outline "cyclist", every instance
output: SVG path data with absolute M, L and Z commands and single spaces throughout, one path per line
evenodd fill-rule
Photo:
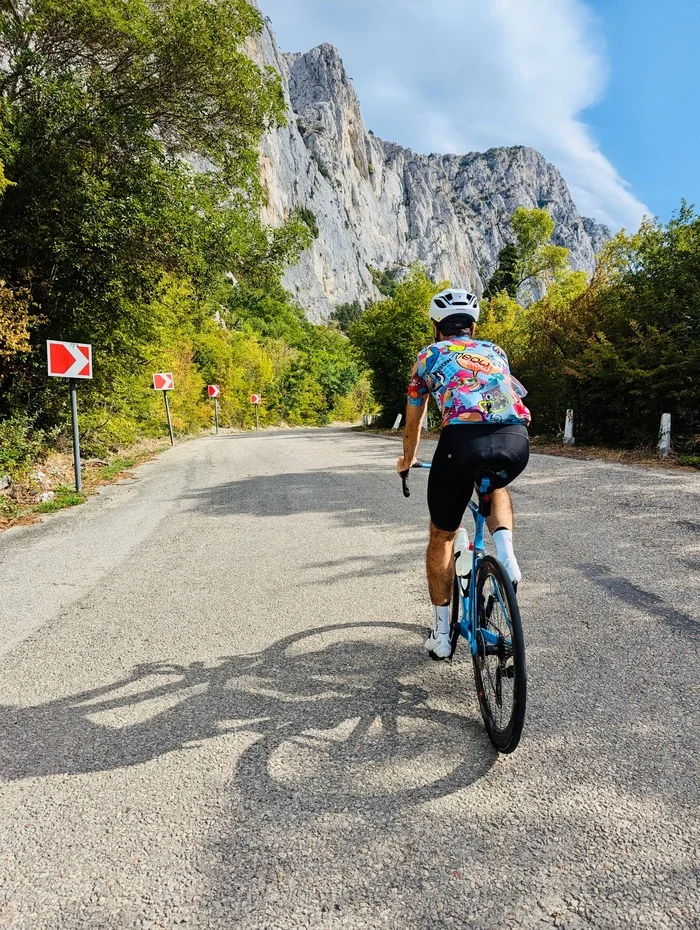
M 440 660 L 450 655 L 450 601 L 454 577 L 453 542 L 470 498 L 478 471 L 485 469 L 506 472 L 506 478 L 496 480 L 488 526 L 495 543 L 497 555 L 516 586 L 522 577 L 513 549 L 513 510 L 507 485 L 523 471 L 528 462 L 530 413 L 521 401 L 527 392 L 510 373 L 506 352 L 492 343 L 474 339 L 479 313 L 478 299 L 466 290 L 448 289 L 436 295 L 429 306 L 435 341 L 419 353 L 409 386 L 402 456 L 396 464 L 399 474 L 414 465 L 429 395 L 433 394 L 442 414 L 442 432 L 432 463 L 428 486 L 428 502 L 431 520 L 426 562 L 429 590 L 436 621 L 424 647 Z

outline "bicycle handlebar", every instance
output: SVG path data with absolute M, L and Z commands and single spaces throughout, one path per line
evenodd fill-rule
M 404 497 L 409 498 L 410 496 L 410 490 L 408 484 L 409 472 L 408 470 L 400 473 L 402 481 L 403 491 Z M 430 469 L 431 465 L 430 463 L 422 462 L 417 462 L 410 468 L 419 468 Z

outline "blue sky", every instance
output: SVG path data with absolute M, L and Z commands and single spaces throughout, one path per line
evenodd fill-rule
M 655 215 L 666 221 L 684 198 L 700 207 L 700 56 L 697 49 L 700 36 L 700 4 L 695 0 L 590 0 L 591 5 L 600 17 L 606 39 L 609 76 L 601 101 L 584 115 L 603 151 Z
M 562 171 L 582 212 L 614 226 L 635 228 L 644 213 L 667 219 L 683 197 L 700 205 L 698 93 L 700 86 L 700 57 L 695 48 L 700 32 L 700 4 L 695 0 L 439 0 L 434 4 L 417 0 L 259 0 L 284 51 L 304 51 L 326 40 L 338 47 L 358 93 L 366 125 L 378 135 L 422 152 L 465 152 L 500 145 L 525 144 L 537 148 Z

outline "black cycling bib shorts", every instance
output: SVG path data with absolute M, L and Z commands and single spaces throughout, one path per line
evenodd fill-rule
M 485 470 L 506 472 L 506 477 L 497 479 L 492 486 L 503 487 L 511 483 L 527 466 L 529 458 L 529 434 L 525 425 L 484 423 L 480 424 L 448 425 L 443 428 L 438 445 L 432 461 L 428 485 L 428 504 L 432 524 L 438 529 L 452 533 L 459 527 L 474 489 L 476 476 Z

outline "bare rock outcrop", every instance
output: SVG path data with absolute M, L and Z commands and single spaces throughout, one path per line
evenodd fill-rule
M 297 265 L 287 271 L 285 283 L 312 318 L 325 318 L 336 304 L 357 300 L 362 302 L 379 297 L 369 269 L 395 269 L 398 275 L 415 261 L 422 262 L 434 278 L 471 288 L 479 295 L 496 266 L 499 252 L 512 238 L 509 218 L 519 205 L 546 207 L 556 222 L 554 241 L 570 249 L 573 268 L 593 271 L 595 256 L 610 235 L 607 228 L 579 214 L 562 175 L 535 150 L 525 147 L 496 148 L 485 152 L 462 155 L 420 155 L 393 143 L 383 141 L 365 128 L 357 96 L 336 48 L 325 43 L 304 54 L 281 54 L 269 26 L 251 48 L 260 64 L 271 65 L 281 72 L 288 109 L 288 125 L 265 136 L 261 152 L 261 174 L 267 196 L 266 221 L 279 224 L 297 206 L 312 212 L 319 235 Z

